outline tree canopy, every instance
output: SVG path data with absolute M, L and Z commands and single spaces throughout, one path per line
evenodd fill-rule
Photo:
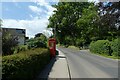
M 88 44 L 92 41 L 95 41 L 101 39 L 107 39 L 111 40 L 117 37 L 117 32 L 115 26 L 112 26 L 118 24 L 119 20 L 118 15 L 119 14 L 116 10 L 120 11 L 119 10 L 119 6 L 118 8 L 119 3 L 107 3 L 107 6 L 103 5 L 106 4 L 103 2 L 96 5 L 94 3 L 86 2 L 76 2 L 78 3 L 72 2 L 60 2 L 56 5 L 52 5 L 57 9 L 53 12 L 55 13 L 49 18 L 49 23 L 48 28 L 53 28 L 53 32 L 55 37 L 56 38 L 58 43 L 66 45 L 74 45 L 78 46 Z M 114 14 L 114 18 L 113 16 Z M 117 23 L 116 21 L 117 19 Z M 106 14 L 103 14 L 104 13 Z

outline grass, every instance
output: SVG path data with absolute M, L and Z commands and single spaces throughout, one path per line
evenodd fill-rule
M 110 56 L 103 54 L 94 53 L 90 52 L 93 54 L 101 56 L 108 58 L 115 59 L 120 59 L 120 57 L 112 56 Z
M 98 54 L 101 56 L 103 56 L 107 58 L 116 59 L 120 59 L 120 57 L 110 56 L 102 54 Z
M 80 50 L 78 47 L 74 46 L 68 46 L 68 48 L 75 49 L 76 50 Z

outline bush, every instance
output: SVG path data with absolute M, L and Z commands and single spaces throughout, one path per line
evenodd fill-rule
M 20 53 L 19 52 L 28 50 L 28 46 L 26 45 L 20 45 L 14 48 L 14 54 L 16 53 Z
M 14 50 L 13 48 L 14 48 L 18 45 L 17 36 L 12 36 L 9 31 L 3 30 L 2 35 L 2 55 L 9 55 L 13 54 Z
M 120 56 L 120 44 L 118 39 L 115 39 L 115 40 L 111 42 L 111 47 L 113 51 L 112 55 L 117 57 Z
M 50 59 L 50 55 L 48 50 L 46 49 L 42 49 L 38 48 L 34 50 L 25 51 L 17 54 L 6 56 L 3 57 L 2 62 L 2 69 L 3 67 L 2 76 L 3 80 L 23 80 L 21 79 L 26 80 L 33 80 L 36 76 L 43 68 L 48 63 Z
M 26 41 L 26 45 L 27 44 L 29 49 L 33 48 L 31 49 L 35 48 L 39 48 L 37 47 L 42 48 L 47 48 L 47 38 L 43 35 L 39 36 L 41 37 L 36 37 L 40 35 L 38 34 L 36 34 L 38 35 L 34 38 L 32 38 Z
M 120 40 L 116 39 L 112 41 L 104 40 L 99 40 L 95 42 L 91 42 L 89 47 L 91 52 L 96 53 L 102 54 L 103 53 L 110 56 L 120 57 L 120 46 L 119 41 Z
M 111 55 L 110 49 L 111 51 L 110 46 L 110 44 L 108 40 L 99 40 L 95 42 L 91 42 L 90 44 L 90 48 L 89 46 L 91 52 L 96 53 L 102 54 Z

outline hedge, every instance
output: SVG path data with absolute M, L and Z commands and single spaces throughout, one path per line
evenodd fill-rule
M 50 60 L 50 56 L 49 51 L 48 49 L 38 48 L 34 50 L 25 51 L 17 54 L 6 56 L 5 55 L 2 59 L 2 76 L 3 80 L 18 80 L 16 79 L 21 80 L 34 80 L 36 76 L 45 66 Z
M 19 52 L 28 50 L 28 45 L 20 45 L 14 48 L 14 53 L 13 54 L 19 53 Z
M 93 42 L 91 42 L 89 48 L 91 52 L 101 54 L 105 54 L 105 55 L 119 57 L 120 55 L 120 46 L 118 41 L 120 40 L 116 39 L 112 41 L 104 40 L 100 40 Z
M 111 42 L 111 47 L 113 51 L 112 55 L 118 57 L 116 56 L 120 56 L 120 40 L 116 39 L 115 40 Z
M 109 45 L 110 45 L 108 40 L 99 40 L 95 42 L 92 42 L 90 45 L 90 51 L 96 53 L 102 54 L 106 54 L 109 55 Z

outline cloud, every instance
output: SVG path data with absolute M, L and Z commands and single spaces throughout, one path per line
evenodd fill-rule
M 39 19 L 36 18 L 32 20 L 20 20 L 8 19 L 4 19 L 3 22 L 3 27 L 9 28 L 7 27 L 11 28 L 15 28 L 26 29 L 26 35 L 30 37 L 34 37 L 35 34 L 39 33 L 43 33 L 46 29 L 48 22 L 49 21 L 45 18 Z
M 50 16 L 53 14 L 55 13 L 53 11 L 57 9 L 49 5 L 46 5 L 46 7 L 48 11 L 47 10 L 47 15 Z
M 48 5 L 48 2 L 44 0 L 36 0 L 37 4 L 41 6 Z
M 47 19 L 53 14 L 55 13 L 53 11 L 57 9 L 53 7 L 52 8 L 51 4 L 48 4 L 50 3 L 44 0 L 37 0 L 34 2 L 38 5 L 36 6 L 32 6 L 32 5 L 28 7 L 32 10 L 32 11 L 37 13 L 38 14 L 39 12 L 39 16 L 41 12 L 42 13 L 45 13 L 43 14 L 40 15 L 43 15 L 45 14 Z M 44 7 L 44 8 L 43 9 L 43 7 Z
M 42 13 L 44 11 L 36 6 L 29 6 L 29 10 L 30 8 L 33 12 L 38 13 Z

